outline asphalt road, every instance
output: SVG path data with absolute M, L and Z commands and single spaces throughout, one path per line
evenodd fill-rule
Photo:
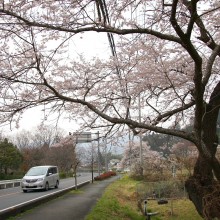
M 75 185 L 75 181 L 74 178 L 70 178 L 66 179 L 60 180 L 60 184 L 58 189 L 51 189 L 48 191 L 31 191 L 27 193 L 23 193 L 23 192 L 20 187 L 11 188 L 5 189 L 0 190 L 0 213 L 5 210 L 11 207 L 13 207 L 38 198 L 53 193 L 57 192 L 64 189 Z M 83 173 L 81 176 L 77 177 L 77 180 L 78 184 L 79 184 L 85 181 L 91 180 L 91 173 Z
M 119 176 L 115 176 L 110 178 L 103 181 L 96 181 L 93 183 L 88 184 L 81 187 L 79 193 L 69 192 L 62 196 L 52 200 L 46 203 L 44 203 L 34 208 L 29 211 L 16 216 L 12 219 L 19 220 L 76 220 L 84 220 L 91 210 L 94 207 L 98 200 L 102 195 L 106 187 L 117 179 L 119 178 Z M 5 220 L 4 218 L 0 220 Z M 98 220 L 97 218 L 93 220 Z

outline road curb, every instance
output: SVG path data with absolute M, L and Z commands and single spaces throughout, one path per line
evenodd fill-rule
M 63 195 L 68 192 L 76 188 L 76 186 L 73 186 L 54 192 L 51 193 L 37 198 L 23 203 L 17 204 L 19 205 L 14 206 L 1 210 L 0 211 L 0 219 L 3 220 L 4 220 L 10 217 L 24 212 L 27 210 L 49 201 L 53 199 Z M 90 181 L 87 181 L 77 184 L 77 188 L 79 188 L 92 182 Z

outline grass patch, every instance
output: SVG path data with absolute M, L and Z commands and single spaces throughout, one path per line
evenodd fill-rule
M 76 190 L 72 190 L 68 193 L 73 194 L 81 194 L 85 192 L 83 191 L 78 189 Z
M 132 180 L 127 177 L 124 177 L 119 180 L 108 186 L 103 195 L 101 199 L 97 202 L 96 206 L 92 209 L 91 213 L 84 219 L 87 220 L 104 220 L 102 219 L 109 220 L 143 220 L 147 219 L 138 211 L 136 204 L 135 206 L 136 202 L 133 198 L 133 195 L 135 191 L 135 186 L 137 182 L 137 181 Z
M 34 210 L 32 209 L 28 210 L 27 210 L 18 214 L 15 216 L 8 217 L 7 220 L 13 220 L 22 219 L 22 217 L 26 214 L 30 213 Z
M 148 211 L 152 211 L 153 212 L 158 211 L 159 213 L 156 219 L 156 216 L 151 218 L 153 220 L 190 220 L 188 219 L 197 220 L 201 220 L 204 218 L 201 218 L 195 209 L 195 208 L 192 202 L 188 199 L 180 199 L 176 200 L 169 200 L 167 205 L 159 205 L 158 206 L 157 201 L 154 200 L 148 201 Z
M 85 220 L 130 220 L 147 220 L 138 209 L 137 204 L 136 187 L 139 182 L 130 178 L 126 175 L 120 179 L 108 186 L 103 195 L 92 210 Z M 187 199 L 183 199 L 179 200 L 169 200 L 168 204 L 164 205 L 158 205 L 157 200 L 152 200 L 148 201 L 148 212 L 159 212 L 158 216 L 152 216 L 150 220 L 187 220 L 191 219 L 196 220 L 203 220 L 198 214 L 192 202 Z

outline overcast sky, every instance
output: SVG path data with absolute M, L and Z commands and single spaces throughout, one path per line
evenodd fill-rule
M 111 53 L 108 41 L 107 34 L 105 33 L 95 33 L 91 32 L 89 33 L 81 34 L 77 35 L 73 38 L 71 46 L 69 50 L 73 52 L 73 56 L 77 57 L 79 54 L 83 53 L 86 58 L 90 59 L 94 57 L 107 58 L 110 54 Z M 11 128 L 8 126 L 1 127 L 0 129 L 7 133 L 8 132 L 15 132 L 15 133 L 22 129 L 27 130 L 29 130 L 41 124 L 42 119 L 44 118 L 44 113 L 40 110 L 44 107 L 39 107 L 31 109 L 30 109 L 25 112 L 20 122 L 20 128 L 18 129 L 14 126 Z M 60 119 L 58 123 L 58 127 L 63 128 L 68 134 L 69 130 L 71 132 L 75 131 L 79 127 L 72 121 L 67 120 L 69 119 Z M 45 120 L 45 124 L 55 126 L 56 124 L 56 116 L 52 117 L 50 117 L 46 122 Z

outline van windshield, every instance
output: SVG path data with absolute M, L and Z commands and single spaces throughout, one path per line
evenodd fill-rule
M 32 176 L 45 175 L 47 172 L 48 168 L 46 167 L 35 167 L 31 168 L 27 173 L 26 176 Z

